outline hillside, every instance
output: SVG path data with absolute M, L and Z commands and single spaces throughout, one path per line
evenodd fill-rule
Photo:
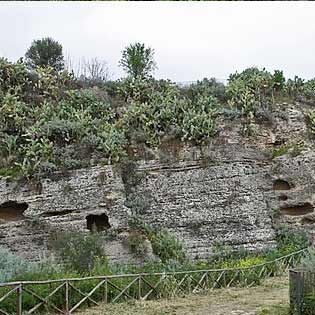
M 186 87 L 180 87 L 169 81 L 146 78 L 134 79 L 128 78 L 113 82 L 94 83 L 88 80 L 81 81 L 66 72 L 57 72 L 50 67 L 29 71 L 22 62 L 14 63 L 1 59 L 1 116 L 0 244 L 7 246 L 13 251 L 33 260 L 50 251 L 49 237 L 57 231 L 78 230 L 86 232 L 96 229 L 105 235 L 107 256 L 114 262 L 139 262 L 153 258 L 155 249 L 139 227 L 144 224 L 159 230 L 165 229 L 182 242 L 189 257 L 193 260 L 207 259 L 224 244 L 236 249 L 255 251 L 275 247 L 278 228 L 284 226 L 292 231 L 303 230 L 313 237 L 314 142 L 313 80 L 305 82 L 301 79 L 285 80 L 280 70 L 273 73 L 253 68 L 231 75 L 227 87 L 213 79 L 206 79 Z

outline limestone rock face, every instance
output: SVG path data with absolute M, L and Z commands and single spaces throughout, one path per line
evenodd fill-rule
M 315 155 L 311 148 L 313 143 L 305 141 L 307 129 L 304 120 L 302 107 L 284 104 L 274 115 L 273 122 L 254 125 L 255 135 L 243 136 L 243 121 L 220 121 L 218 134 L 207 145 L 197 146 L 167 141 L 157 150 L 134 150 L 133 155 L 134 162 L 129 165 L 99 166 L 71 171 L 67 175 L 56 173 L 35 182 L 14 182 L 4 178 L 0 179 L 0 244 L 30 259 L 38 259 L 41 254 L 49 252 L 49 236 L 56 231 L 74 229 L 89 232 L 94 226 L 108 236 L 104 245 L 111 262 L 138 262 L 126 244 L 131 228 L 128 223 L 133 217 L 159 228 L 166 228 L 184 243 L 187 252 L 192 259 L 208 259 L 217 245 L 222 243 L 229 244 L 234 248 L 243 247 L 252 250 L 275 246 L 275 224 L 287 223 L 294 228 L 303 228 L 313 237 L 315 192 Z M 287 150 L 277 158 L 273 153 L 285 146 Z M 153 258 L 152 249 L 148 244 L 148 257 Z M 302 148 L 297 153 L 296 146 L 302 141 Z M 280 216 L 274 218 L 275 210 Z
M 24 219 L 9 220 L 2 219 L 0 234 L 0 244 L 8 246 L 13 250 L 28 258 L 36 258 L 43 253 L 43 249 L 47 251 L 49 234 L 55 233 L 59 230 L 77 230 L 88 231 L 88 218 L 92 219 L 92 223 L 99 224 L 114 230 L 124 229 L 128 228 L 128 218 L 131 210 L 124 206 L 125 199 L 124 186 L 120 177 L 116 175 L 112 167 L 94 167 L 75 171 L 65 176 L 55 173 L 53 177 L 43 179 L 39 182 L 35 183 L 30 182 L 22 183 L 11 182 L 4 180 L 0 180 L 0 219 L 2 214 L 1 205 L 12 203 L 11 211 L 15 212 L 16 204 L 25 203 L 29 206 L 24 212 Z M 105 223 L 102 216 L 108 219 Z

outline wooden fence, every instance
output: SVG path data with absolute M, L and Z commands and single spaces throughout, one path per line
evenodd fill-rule
M 97 305 L 101 302 L 110 303 L 132 299 L 144 300 L 165 297 L 178 296 L 182 294 L 193 293 L 207 289 L 213 290 L 217 288 L 236 286 L 243 286 L 250 287 L 258 283 L 263 278 L 282 274 L 291 268 L 295 267 L 308 249 L 304 249 L 269 262 L 249 267 L 239 268 L 217 269 L 174 272 L 115 275 L 41 281 L 23 281 L 0 284 L 0 314 L 8 315 L 42 314 L 46 311 L 53 311 L 59 314 L 73 314 L 79 307 Z

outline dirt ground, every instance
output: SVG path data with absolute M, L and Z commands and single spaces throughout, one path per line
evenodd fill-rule
M 168 300 L 148 301 L 140 302 L 136 301 L 102 306 L 79 312 L 80 315 L 132 315 L 136 314 L 141 315 L 232 315 L 288 315 L 288 279 L 284 277 L 280 278 L 272 278 L 265 281 L 262 285 L 248 289 L 244 288 L 238 288 L 220 289 L 197 294 L 193 295 L 189 295 L 184 298 L 176 298 Z

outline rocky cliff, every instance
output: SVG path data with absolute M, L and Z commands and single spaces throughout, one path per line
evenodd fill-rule
M 157 150 L 132 145 L 129 150 L 129 162 L 105 166 L 99 166 L 72 171 L 66 174 L 56 173 L 37 180 L 18 182 L 5 178 L 0 179 L 0 243 L 28 258 L 35 259 L 49 250 L 49 235 L 59 230 L 79 229 L 88 232 L 95 226 L 108 236 L 105 248 L 112 261 L 127 261 L 134 258 L 125 243 L 130 232 L 129 221 L 133 217 L 157 227 L 166 228 L 183 241 L 190 257 L 194 259 L 205 259 L 211 255 L 213 246 L 220 243 L 230 244 L 235 247 L 243 246 L 252 250 L 275 246 L 275 224 L 288 223 L 292 229 L 303 228 L 313 237 L 315 190 L 315 159 L 312 142 L 309 138 L 304 116 L 304 107 L 300 104 L 291 105 L 283 103 L 273 112 L 271 117 L 263 117 L 259 123 L 244 123 L 241 118 L 221 120 L 218 135 L 208 143 L 201 146 L 195 146 L 167 138 Z

